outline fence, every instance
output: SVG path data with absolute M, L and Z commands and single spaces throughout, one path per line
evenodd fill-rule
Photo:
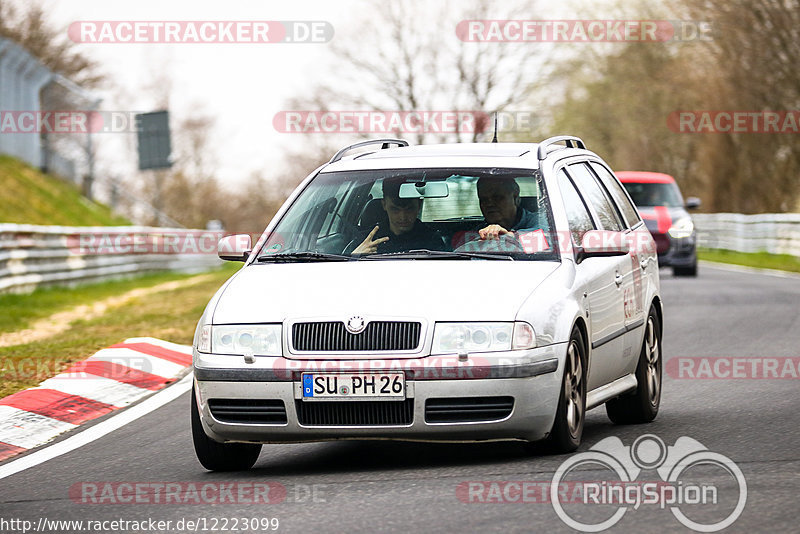
M 717 213 L 715 214 L 694 214 L 693 218 L 698 231 L 699 245 L 706 248 L 731 250 L 742 252 L 767 252 L 775 254 L 787 254 L 800 257 L 800 213 L 747 215 L 732 213 Z
M 8 39 L 0 37 L 0 111 L 7 112 L 19 111 L 38 112 L 48 110 L 95 109 L 101 100 L 94 94 L 80 87 L 64 77 L 49 70 L 33 55 L 22 47 Z M 45 154 L 44 150 L 49 143 L 48 151 L 57 151 L 52 142 L 52 133 L 41 134 L 37 132 L 13 133 L 6 131 L 0 137 L 0 153 L 14 156 L 36 167 L 42 167 L 48 156 L 55 157 L 50 154 Z M 70 167 L 67 161 L 58 161 L 59 168 L 54 169 L 61 173 L 70 172 L 75 173 L 75 169 Z M 62 153 L 61 160 L 71 160 Z M 83 162 L 84 167 L 89 162 Z M 77 162 L 71 161 L 73 166 Z
M 39 286 L 54 285 L 69 285 L 91 281 L 98 281 L 164 270 L 189 273 L 203 271 L 222 264 L 216 253 L 217 233 L 195 230 L 142 227 L 77 227 L 0 224 L 0 293 L 29 291 Z M 204 242 L 197 246 L 201 236 Z

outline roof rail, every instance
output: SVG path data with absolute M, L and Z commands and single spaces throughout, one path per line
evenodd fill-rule
M 389 138 L 384 138 L 382 139 L 366 140 L 345 147 L 341 149 L 333 156 L 329 162 L 329 164 L 338 161 L 343 158 L 346 153 L 353 149 L 374 144 L 382 144 L 381 149 L 386 149 L 390 147 L 390 145 L 396 145 L 399 147 L 409 146 L 409 142 L 403 139 Z
M 580 138 L 573 136 L 568 136 L 557 136 L 548 138 L 540 142 L 538 146 L 538 160 L 543 161 L 547 156 L 547 147 L 558 142 L 565 141 L 566 147 L 569 148 L 576 148 L 585 149 L 586 147 L 585 143 Z

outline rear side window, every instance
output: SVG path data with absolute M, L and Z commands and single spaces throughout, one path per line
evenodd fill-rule
M 596 178 L 586 165 L 582 163 L 574 164 L 568 166 L 568 172 L 581 192 L 586 201 L 594 210 L 599 220 L 598 221 L 604 230 L 618 231 L 623 231 L 626 227 L 604 188 L 599 183 Z
M 558 172 L 558 182 L 567 215 L 570 230 L 574 244 L 581 245 L 583 236 L 587 231 L 595 229 L 591 216 L 581 196 L 563 169 Z
M 595 162 L 588 163 L 599 177 L 602 183 L 619 208 L 630 227 L 634 226 L 641 220 L 637 211 L 622 186 L 607 168 Z

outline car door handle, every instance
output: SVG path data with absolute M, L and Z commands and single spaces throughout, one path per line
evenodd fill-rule
M 623 281 L 623 277 L 618 272 L 615 277 L 614 281 L 618 288 L 621 285 Z

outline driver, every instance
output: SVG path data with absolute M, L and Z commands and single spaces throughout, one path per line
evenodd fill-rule
M 422 206 L 422 198 L 399 198 L 400 187 L 404 180 L 386 180 L 382 183 L 383 195 L 381 204 L 387 216 L 384 222 L 377 224 L 361 243 L 353 250 L 352 254 L 389 253 L 406 251 L 414 249 L 445 250 L 445 242 L 441 235 L 435 230 L 429 227 L 417 218 Z
M 485 177 L 479 179 L 477 183 L 477 192 L 481 211 L 484 217 L 484 223 L 478 231 L 481 240 L 499 239 L 501 235 L 514 233 L 515 231 L 540 228 L 538 213 L 531 212 L 520 205 L 520 189 L 516 180 L 507 178 Z

